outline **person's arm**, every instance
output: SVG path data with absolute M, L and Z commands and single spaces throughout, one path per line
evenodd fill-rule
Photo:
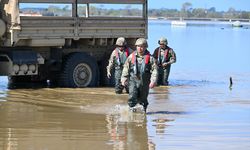
M 155 59 L 152 57 L 150 58 L 151 68 L 151 76 L 150 83 L 149 87 L 152 88 L 156 85 L 158 76 L 158 67 L 157 67 Z
M 111 71 L 114 65 L 115 57 L 115 49 L 111 54 L 109 61 L 109 63 L 107 67 L 106 66 L 107 72 L 107 77 L 110 78 L 111 76 Z
M 176 62 L 176 55 L 174 51 L 172 50 L 174 49 L 170 49 L 169 52 L 170 57 L 168 62 L 163 63 L 163 67 L 167 67 L 165 66 L 170 65 Z
M 172 50 L 174 49 L 170 49 L 169 54 L 170 52 L 170 59 L 168 63 L 168 64 L 172 64 L 176 62 L 176 55 L 174 51 Z
M 157 47 L 154 51 L 153 56 L 156 61 L 157 61 L 158 57 L 158 53 L 159 47 Z

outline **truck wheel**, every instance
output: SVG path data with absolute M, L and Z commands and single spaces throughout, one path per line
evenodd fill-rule
M 62 71 L 60 75 L 59 85 L 63 86 L 64 87 L 75 87 L 73 88 L 82 87 L 90 87 L 97 86 L 98 80 L 98 76 L 99 72 L 98 71 L 98 67 L 96 62 L 94 58 L 84 53 L 75 53 L 68 55 L 64 62 Z

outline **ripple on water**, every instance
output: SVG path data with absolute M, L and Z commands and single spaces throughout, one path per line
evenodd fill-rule
M 143 123 L 145 120 L 146 115 L 143 111 L 137 112 L 131 112 L 133 111 L 129 110 L 129 106 L 125 105 L 116 105 L 112 108 L 111 108 L 108 114 L 108 116 L 112 118 L 112 120 L 115 120 L 116 122 L 123 123 L 132 122 L 139 123 Z
M 0 88 L 0 102 L 5 101 L 7 100 L 3 99 L 6 97 L 6 91 L 5 90 L 1 90 Z

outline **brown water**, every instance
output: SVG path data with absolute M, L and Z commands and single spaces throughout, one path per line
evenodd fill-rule
M 205 81 L 175 81 L 172 86 L 164 87 L 158 87 L 150 91 L 149 98 L 149 106 L 147 114 L 135 113 L 129 112 L 127 108 L 127 95 L 114 95 L 114 88 L 87 88 L 79 89 L 57 88 L 38 86 L 28 86 L 25 88 L 7 88 L 7 80 L 1 80 L 0 87 L 0 150 L 80 150 L 84 149 L 89 150 L 161 150 L 172 149 L 176 150 L 183 149 L 223 149 L 232 150 L 240 148 L 245 150 L 250 148 L 250 94 L 249 89 L 241 86 L 236 86 L 230 91 L 225 83 L 216 83 Z
M 249 28 L 234 28 L 220 24 L 207 26 L 188 26 L 184 28 L 172 27 L 168 21 L 149 21 L 149 49 L 151 53 L 157 45 L 157 39 L 162 36 L 167 36 L 169 46 L 173 48 L 177 55 L 177 62 L 171 69 L 170 79 L 171 87 L 158 87 L 150 91 L 149 98 L 149 107 L 146 115 L 127 112 L 127 95 L 115 95 L 113 88 L 94 88 L 74 89 L 56 88 L 38 85 L 22 85 L 23 88 L 8 86 L 6 77 L 0 77 L 0 150 L 117 150 L 250 150 L 250 49 L 249 38 L 250 32 Z M 228 84 L 230 75 L 233 77 L 233 86 L 230 91 Z

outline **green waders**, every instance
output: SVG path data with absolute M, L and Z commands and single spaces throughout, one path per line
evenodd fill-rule
M 115 90 L 116 94 L 121 94 L 123 89 L 125 88 L 127 94 L 129 92 L 128 87 L 129 86 L 122 86 L 121 81 L 122 72 L 123 68 L 123 64 L 124 64 L 127 58 L 126 53 L 124 53 L 121 55 L 118 54 L 118 50 L 116 50 L 116 57 L 115 72 Z M 126 50 L 127 54 L 128 56 L 128 50 Z
M 115 93 L 120 94 L 121 94 L 124 88 L 125 88 L 127 94 L 128 92 L 129 94 L 128 86 L 122 86 L 121 82 L 121 78 L 123 67 L 115 67 Z
M 159 66 L 158 69 L 158 77 L 157 84 L 160 85 L 168 85 L 169 83 L 168 84 L 168 79 L 171 67 L 171 65 L 166 65 L 168 66 L 164 67 Z
M 150 78 L 151 76 L 150 72 L 150 68 L 146 67 L 148 65 L 145 65 L 145 71 L 136 76 L 133 71 L 130 73 L 129 86 L 129 95 L 128 104 L 130 107 L 134 107 L 137 103 L 141 104 L 144 108 L 145 112 L 146 110 L 148 105 L 148 101 L 147 99 L 149 91 Z M 138 64 L 138 68 L 141 68 L 141 65 Z M 132 66 L 131 68 L 133 68 Z

